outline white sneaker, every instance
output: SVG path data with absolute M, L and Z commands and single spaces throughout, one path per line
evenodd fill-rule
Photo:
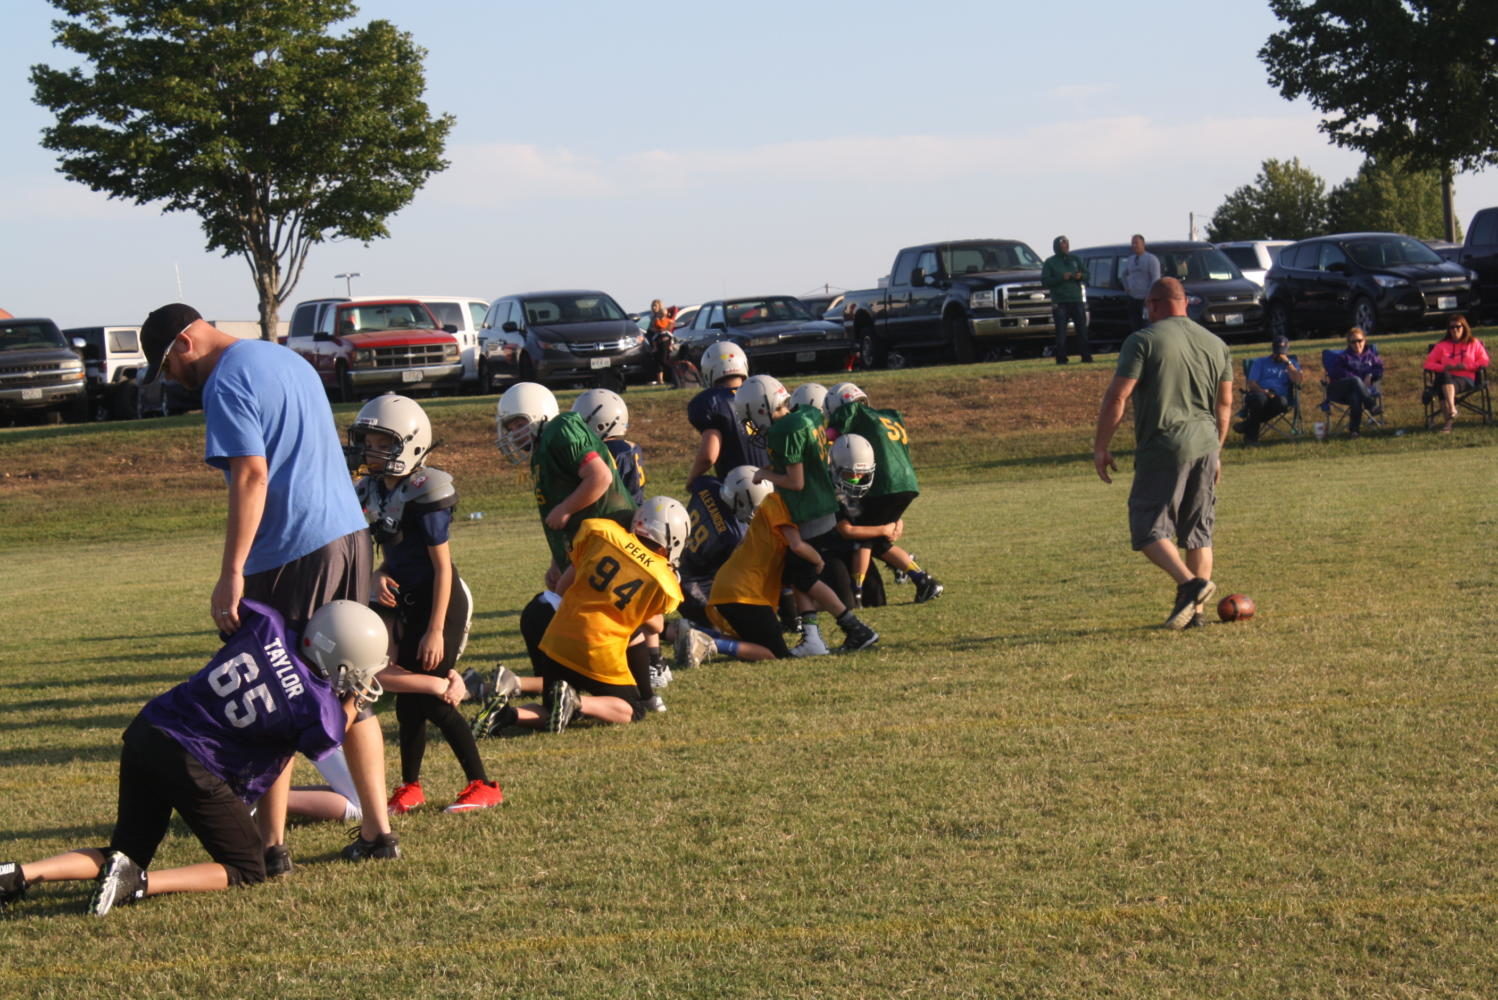
M 696 668 L 716 654 L 716 642 L 704 632 L 691 627 L 680 621 L 674 645 L 674 651 L 677 668 Z
M 658 695 L 654 695 L 649 699 L 645 700 L 643 704 L 647 712 L 658 713 L 663 713 L 667 711 L 667 706 L 663 699 Z
M 657 690 L 663 689 L 669 685 L 673 679 L 671 667 L 664 663 L 649 666 L 649 678 L 652 689 Z
M 804 629 L 802 641 L 790 650 L 790 654 L 794 657 L 799 657 L 828 655 L 830 652 L 817 626 L 809 624 Z

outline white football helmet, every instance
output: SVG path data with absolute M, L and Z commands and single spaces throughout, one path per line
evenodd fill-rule
M 790 396 L 789 405 L 793 410 L 801 406 L 806 406 L 817 409 L 823 409 L 829 390 L 824 386 L 815 382 L 801 384 Z
M 547 421 L 559 414 L 559 407 L 551 391 L 538 383 L 520 382 L 507 389 L 497 403 L 496 418 L 497 446 L 511 462 L 522 463 L 528 459 L 534 442 L 539 436 Z M 524 418 L 524 423 L 517 422 L 517 418 Z
M 733 402 L 734 412 L 738 419 L 761 434 L 767 432 L 773 421 L 773 414 L 780 408 L 788 404 L 790 394 L 777 379 L 768 375 L 757 375 L 749 378 L 737 389 Z
M 735 375 L 749 377 L 749 367 L 747 355 L 741 347 L 729 341 L 718 341 L 705 348 L 701 356 L 699 366 L 705 386 L 713 386 L 722 378 Z
M 757 468 L 751 465 L 741 465 L 731 470 L 724 479 L 720 491 L 720 498 L 730 509 L 737 520 L 748 523 L 761 503 L 774 491 L 773 485 L 767 481 L 758 483 L 753 482 Z
M 829 416 L 842 406 L 848 403 L 857 402 L 867 402 L 867 397 L 865 392 L 852 382 L 845 382 L 834 385 L 829 391 L 824 402 L 824 409 Z
M 380 474 L 395 476 L 407 475 L 423 464 L 432 447 L 433 437 L 429 419 L 420 405 L 410 398 L 388 392 L 370 400 L 362 407 L 348 431 L 349 444 L 366 462 L 371 456 L 385 460 Z M 396 442 L 388 448 L 377 448 L 369 443 L 367 437 L 370 431 L 382 432 L 394 438 Z
M 665 549 L 668 561 L 674 567 L 678 563 L 691 530 L 690 519 L 685 507 L 677 500 L 664 496 L 655 496 L 647 499 L 634 514 L 631 529 L 636 535 Z
M 857 433 L 847 433 L 839 437 L 831 448 L 829 461 L 833 474 L 834 484 L 840 494 L 848 498 L 858 498 L 866 495 L 873 483 L 876 471 L 875 453 L 867 439 Z
M 572 412 L 579 414 L 601 437 L 606 439 L 612 436 L 623 436 L 627 433 L 629 418 L 627 405 L 619 394 L 606 388 L 593 388 L 580 394 L 571 407 Z
M 389 636 L 382 618 L 368 606 L 349 600 L 335 600 L 318 609 L 309 620 L 303 632 L 300 647 L 300 657 L 320 670 L 340 697 L 352 693 L 362 705 L 374 704 L 384 692 L 376 675 L 388 665 L 387 651 Z

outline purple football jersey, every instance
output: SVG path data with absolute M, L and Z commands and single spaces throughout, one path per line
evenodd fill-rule
M 296 656 L 297 639 L 274 609 L 245 599 L 241 605 L 241 626 L 204 668 L 183 683 L 149 702 L 140 712 L 143 720 L 175 739 L 211 773 L 225 781 L 245 802 L 257 801 L 297 751 L 317 761 L 341 744 L 345 730 L 344 710 L 328 682 Z

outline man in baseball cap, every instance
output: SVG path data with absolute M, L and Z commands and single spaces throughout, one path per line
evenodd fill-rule
M 180 334 L 202 319 L 201 314 L 194 308 L 182 303 L 172 303 L 158 308 L 149 314 L 142 326 L 139 334 L 140 342 L 148 363 L 144 384 L 149 384 L 162 377 L 165 358 L 170 347 Z
M 1270 355 L 1256 359 L 1249 364 L 1246 375 L 1247 379 L 1243 419 L 1232 428 L 1244 436 L 1245 443 L 1254 444 L 1258 442 L 1260 430 L 1263 424 L 1288 411 L 1293 404 L 1293 390 L 1302 383 L 1304 373 L 1289 353 L 1289 339 L 1282 334 L 1272 337 Z

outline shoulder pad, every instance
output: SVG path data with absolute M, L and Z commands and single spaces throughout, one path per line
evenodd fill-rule
M 401 486 L 399 492 L 404 503 L 417 504 L 430 509 L 441 509 L 457 505 L 457 492 L 451 475 L 441 470 L 422 467 L 407 477 Z

